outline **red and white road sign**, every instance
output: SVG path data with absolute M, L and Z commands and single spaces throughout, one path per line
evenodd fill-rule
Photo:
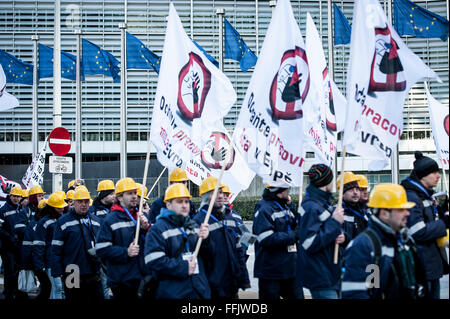
M 70 150 L 71 146 L 70 138 L 70 134 L 68 130 L 62 127 L 57 127 L 50 132 L 49 137 L 49 147 L 54 154 L 59 156 L 63 156 L 67 154 Z

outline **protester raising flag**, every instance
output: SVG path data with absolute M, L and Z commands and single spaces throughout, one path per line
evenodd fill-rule
M 12 95 L 7 92 L 6 91 L 6 76 L 3 70 L 3 68 L 0 64 L 0 112 L 8 110 L 16 107 L 19 106 L 19 101 Z
M 429 91 L 426 82 L 425 84 L 425 88 L 428 101 L 432 131 L 436 148 L 436 152 L 443 165 L 445 169 L 449 169 L 449 108 L 443 105 L 439 102 L 431 95 Z
M 279 0 L 273 14 L 260 54 L 247 90 L 233 136 L 235 144 L 251 169 L 263 178 L 264 183 L 276 186 L 302 186 L 303 167 L 304 163 L 303 134 L 303 104 L 309 100 L 310 78 L 304 43 L 298 26 L 293 15 L 289 0 Z
M 162 57 L 151 127 L 151 141 L 157 152 L 157 158 L 162 165 L 170 169 L 177 167 L 185 169 L 189 177 L 194 183 L 199 184 L 209 175 L 219 176 L 221 167 L 226 164 L 225 171 L 222 181 L 230 187 L 231 192 L 236 193 L 248 187 L 254 177 L 233 149 L 228 163 L 224 163 L 231 142 L 221 121 L 228 112 L 236 99 L 236 94 L 229 79 L 216 67 L 190 39 L 185 32 L 174 7 L 171 2 Z
M 390 161 L 393 152 L 403 132 L 403 106 L 406 96 L 412 85 L 422 78 L 435 78 L 440 81 L 439 77 L 428 67 L 406 46 L 388 21 L 378 0 L 361 0 L 355 2 L 351 40 L 349 66 L 347 74 L 347 100 L 348 104 L 344 135 L 343 145 L 349 152 L 372 160 L 369 164 L 368 170 L 382 170 Z
M 342 130 L 345 118 L 346 106 L 346 101 L 329 76 L 327 64 L 323 50 L 321 39 L 311 16 L 308 11 L 307 16 L 306 39 L 306 55 L 307 53 L 311 82 L 310 93 L 313 103 L 306 103 L 304 106 L 304 116 L 305 142 L 311 147 L 315 154 L 317 162 L 326 164 L 332 168 L 335 159 L 337 135 L 338 130 L 337 119 L 341 120 L 338 127 Z

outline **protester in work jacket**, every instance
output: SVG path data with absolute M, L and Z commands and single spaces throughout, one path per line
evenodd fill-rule
M 19 212 L 16 216 L 15 224 L 14 229 L 15 235 L 19 242 L 22 242 L 23 240 L 25 230 L 30 221 L 34 220 L 37 212 L 37 207 L 36 207 L 30 203 L 25 207 L 21 210 Z
M 14 235 L 15 235 L 14 228 L 16 221 L 17 216 L 20 205 L 14 205 L 10 199 L 8 195 L 6 201 L 0 209 L 0 248 L 5 251 L 9 251 L 11 252 L 18 253 L 17 241 Z
M 34 239 L 33 243 L 32 254 L 33 266 L 35 271 L 43 271 L 51 268 L 51 259 L 52 251 L 51 247 L 56 225 L 57 220 L 61 217 L 53 208 L 47 205 L 42 211 L 43 217 L 38 220 L 34 234 Z
M 148 219 L 150 223 L 154 224 L 156 221 L 157 216 L 160 214 L 162 208 L 166 208 L 166 206 L 164 202 L 164 195 L 155 200 L 152 204 L 150 208 L 150 211 L 148 215 Z M 192 219 L 196 213 L 196 211 L 194 203 L 190 200 L 190 208 L 189 215 Z
M 98 196 L 93 202 L 92 206 L 89 207 L 89 213 L 90 213 L 100 218 L 100 220 L 102 223 L 105 218 L 110 212 L 110 208 L 105 207 L 98 199 Z
M 366 229 L 369 221 L 369 216 L 366 211 L 362 209 L 361 203 L 350 204 L 344 201 L 343 200 L 342 205 L 344 209 L 344 219 L 343 228 L 346 239 L 343 245 L 344 247 L 354 238 L 365 229 Z
M 292 252 L 288 251 L 288 247 L 296 244 L 297 240 L 295 232 L 296 224 L 296 218 L 287 205 L 279 202 L 277 197 L 265 188 L 263 195 L 263 199 L 258 202 L 255 207 L 255 213 L 253 227 L 253 232 L 258 238 L 255 244 L 255 254 L 254 277 L 275 280 L 284 280 L 295 278 L 296 260 L 296 252 Z
M 340 290 L 340 278 L 341 268 L 340 263 L 336 264 L 333 262 L 336 237 L 340 235 L 342 231 L 340 223 L 331 217 L 334 209 L 331 205 L 332 193 L 326 192 L 312 185 L 308 185 L 300 208 L 301 213 L 300 224 L 298 229 L 299 245 L 298 265 L 297 274 L 301 276 L 304 287 L 311 289 L 327 289 Z
M 396 234 L 391 227 L 375 216 L 371 216 L 369 222 L 368 229 L 373 231 L 377 237 L 379 247 L 380 251 L 377 257 L 374 245 L 368 235 L 364 233 L 357 236 L 345 249 L 344 256 L 345 271 L 343 275 L 342 290 L 343 299 L 381 299 L 416 298 L 419 292 L 416 288 L 415 294 L 410 294 L 415 291 L 408 291 L 402 287 L 402 277 L 404 274 L 397 263 L 394 261 L 394 257 L 397 253 L 398 249 L 405 249 L 410 250 L 414 244 L 406 232 Z M 375 279 L 379 287 L 367 287 L 368 275 L 374 274 L 373 270 L 368 271 L 368 265 L 374 265 L 378 266 L 379 272 L 379 278 Z M 415 281 L 424 285 L 424 278 L 422 269 L 418 263 L 413 263 L 414 271 Z M 422 288 L 420 290 L 421 295 L 425 292 Z
M 211 258 L 214 254 L 214 243 L 210 241 L 209 237 L 202 241 L 197 260 L 199 273 L 189 276 L 188 271 L 188 261 L 182 257 L 194 252 L 199 237 L 197 235 L 199 228 L 198 224 L 193 220 L 189 216 L 185 218 L 168 209 L 163 208 L 155 223 L 150 229 L 146 237 L 145 250 L 145 261 L 147 266 L 156 273 L 159 282 L 156 294 L 156 299 L 207 299 L 211 298 L 211 293 L 204 267 L 204 260 Z
M 250 287 L 250 282 L 248 272 L 246 266 L 246 247 L 239 243 L 239 237 L 242 231 L 237 227 L 241 221 L 237 218 L 228 210 L 227 214 L 214 206 L 209 219 L 209 240 L 214 243 L 215 251 L 211 259 L 205 260 L 205 268 L 211 290 L 212 298 L 234 298 L 240 288 L 244 289 Z M 208 205 L 204 205 L 197 213 L 194 218 L 198 225 L 204 222 L 208 209 Z
M 436 243 L 436 239 L 445 236 L 448 226 L 443 219 L 439 219 L 438 208 L 434 203 L 432 196 L 434 192 L 432 189 L 428 190 L 423 187 L 415 176 L 412 173 L 411 176 L 400 183 L 406 190 L 408 200 L 416 204 L 413 208 L 409 209 L 410 214 L 407 223 L 411 235 L 415 240 L 419 253 L 420 258 L 426 271 L 426 280 L 438 280 L 444 274 L 444 263 L 438 247 Z
M 33 252 L 35 236 L 35 231 L 37 227 L 37 220 L 33 217 L 27 225 L 23 233 L 23 240 L 21 244 L 21 248 L 20 252 L 21 260 L 20 265 L 21 269 L 28 270 L 34 270 L 33 256 Z
M 56 224 L 52 244 L 51 273 L 53 277 L 66 276 L 66 266 L 76 264 L 79 268 L 81 280 L 85 277 L 90 277 L 94 275 L 98 275 L 101 265 L 93 256 L 95 251 L 95 239 L 100 227 L 100 219 L 88 212 L 84 216 L 78 215 L 72 207 L 69 212 L 60 217 Z
M 138 256 L 129 257 L 127 250 L 131 243 L 135 240 L 137 210 L 127 211 L 120 205 L 115 204 L 111 207 L 111 211 L 104 219 L 97 237 L 96 250 L 99 257 L 105 262 L 107 270 L 108 284 L 109 288 L 115 288 L 123 285 L 127 287 L 137 289 L 142 278 L 148 273 L 145 267 L 144 260 L 144 247 L 146 230 L 140 229 L 138 244 L 140 248 Z

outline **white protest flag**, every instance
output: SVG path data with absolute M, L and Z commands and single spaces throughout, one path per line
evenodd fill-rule
M 264 183 L 276 186 L 298 186 L 302 185 L 304 161 L 303 137 L 303 112 L 302 107 L 309 93 L 310 79 L 304 43 L 298 26 L 293 15 L 289 0 L 278 0 L 260 54 L 248 87 L 234 132 L 233 139 L 237 148 L 251 169 L 263 178 Z
M 306 137 L 305 142 L 315 153 L 317 162 L 326 164 L 332 168 L 335 159 L 337 135 L 337 132 L 343 129 L 345 119 L 346 101 L 337 87 L 330 78 L 321 40 L 318 32 L 312 18 L 308 11 L 307 16 L 306 39 L 306 53 L 308 60 L 311 81 L 310 92 L 308 97 L 309 103 L 304 103 L 304 128 Z
M 436 148 L 436 152 L 439 158 L 442 162 L 445 169 L 449 169 L 449 107 L 444 105 L 439 102 L 431 95 L 429 91 L 426 82 L 425 84 L 425 88 L 427 96 L 430 115 L 430 120 L 432 128 L 433 135 Z
M 5 111 L 15 107 L 19 106 L 19 101 L 12 95 L 6 92 L 6 77 L 3 70 L 2 66 L 0 64 L 0 111 Z
M 42 186 L 43 182 L 43 177 L 45 165 L 46 152 L 47 144 L 47 137 L 40 151 L 36 155 L 26 172 L 22 179 L 22 182 L 27 189 L 28 189 L 34 186 Z
M 372 160 L 369 164 L 368 170 L 381 170 L 387 166 L 391 159 L 392 153 L 402 134 L 403 126 L 403 107 L 405 98 L 412 85 L 423 78 L 436 78 L 440 81 L 437 75 L 428 67 L 406 46 L 388 21 L 384 12 L 378 0 L 356 0 L 354 7 L 350 54 L 347 76 L 347 100 L 348 104 L 346 124 L 344 134 L 343 146 L 347 147 L 347 152 L 362 156 Z
M 215 66 L 209 61 L 187 35 L 172 3 L 170 3 L 169 15 L 153 112 L 150 137 L 153 145 L 156 149 L 159 162 L 164 166 L 171 169 L 178 167 L 185 169 L 189 179 L 199 185 L 208 175 L 219 176 L 222 165 L 226 165 L 222 183 L 227 182 L 231 192 L 237 193 L 249 186 L 253 177 L 252 173 L 239 156 L 230 156 L 230 162 L 224 163 L 231 140 L 226 134 L 226 130 L 221 122 L 236 100 L 236 94 L 229 79 Z

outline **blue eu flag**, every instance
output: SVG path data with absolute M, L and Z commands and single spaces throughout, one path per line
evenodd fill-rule
M 0 64 L 2 65 L 4 72 L 6 76 L 6 83 L 18 83 L 30 85 L 33 85 L 33 65 L 22 61 L 14 56 L 0 49 Z
M 54 53 L 54 49 L 39 43 L 38 45 L 39 55 L 39 78 L 53 78 L 53 69 Z M 76 81 L 76 56 L 63 51 L 61 51 L 61 77 L 71 80 Z
M 351 27 L 347 19 L 343 13 L 335 3 L 333 3 L 334 11 L 334 44 L 337 45 L 342 44 L 346 44 L 350 43 L 351 33 Z
M 415 36 L 419 38 L 439 38 L 445 42 L 449 35 L 449 22 L 445 18 L 427 10 L 408 0 L 394 0 L 394 26 L 400 36 L 407 35 Z
M 195 45 L 199 48 L 208 59 L 210 61 L 217 67 L 219 67 L 219 65 L 218 61 L 214 59 L 211 55 L 209 55 L 207 51 L 196 42 L 195 41 L 191 39 Z
M 240 68 L 245 72 L 256 64 L 257 60 L 256 56 L 245 43 L 238 32 L 234 28 L 228 21 L 225 17 L 224 21 L 225 23 L 225 58 L 228 58 L 240 61 Z
M 102 49 L 88 40 L 82 39 L 82 70 L 83 74 L 87 75 L 91 75 L 102 74 L 107 76 L 111 76 L 116 83 L 120 82 L 120 74 L 119 76 L 120 69 L 118 66 L 119 62 L 112 54 Z
M 160 57 L 146 47 L 138 38 L 127 32 L 127 69 L 133 68 L 136 69 L 152 69 L 159 74 L 160 65 L 161 57 Z

